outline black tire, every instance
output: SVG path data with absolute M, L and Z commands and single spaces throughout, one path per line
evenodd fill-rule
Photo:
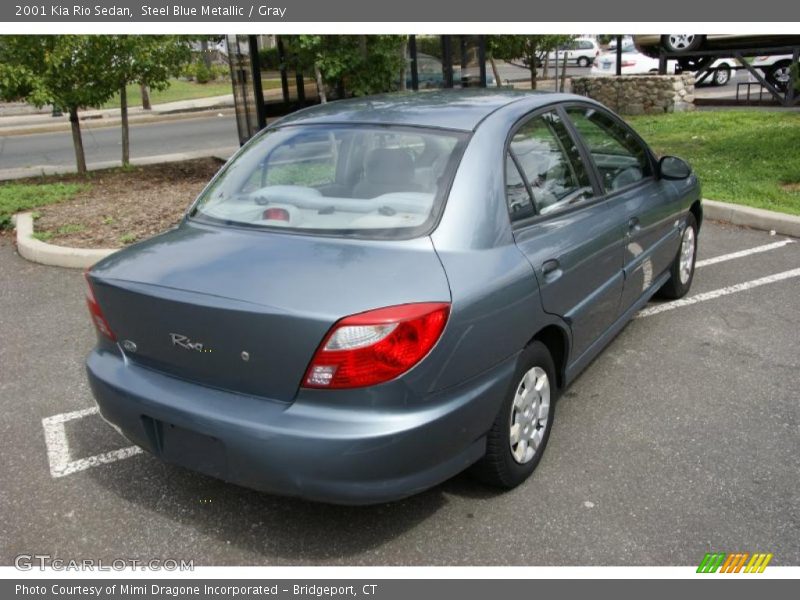
M 712 84 L 716 86 L 722 86 L 726 85 L 730 82 L 731 74 L 731 68 L 727 65 L 722 65 L 716 69 L 713 76 Z
M 471 474 L 486 484 L 506 489 L 514 488 L 523 482 L 533 473 L 545 450 L 552 428 L 558 389 L 553 360 L 546 346 L 540 342 L 534 341 L 522 352 L 510 387 L 492 426 L 487 436 L 486 454 L 471 468 Z M 549 385 L 549 408 L 540 441 L 531 458 L 523 463 L 518 462 L 512 453 L 510 439 L 512 408 L 517 390 L 522 388 L 524 375 L 536 367 L 545 371 Z
M 671 300 L 678 299 L 686 295 L 690 290 L 695 270 L 695 266 L 697 251 L 697 234 L 698 230 L 696 220 L 693 214 L 689 213 L 686 219 L 686 224 L 676 256 L 670 268 L 670 278 L 658 292 L 657 296 Z M 691 259 L 691 268 L 688 277 L 683 282 L 681 276 L 681 260 L 684 242 L 691 228 L 694 242 L 693 246 L 694 250 Z
M 592 61 L 587 57 L 583 56 L 577 58 L 577 65 L 580 67 L 585 68 L 590 66 Z
M 782 93 L 787 91 L 789 82 L 791 78 L 790 72 L 791 62 L 790 60 L 778 61 L 768 69 L 766 73 L 765 79 Z
M 662 36 L 662 47 L 668 52 L 690 52 L 695 51 L 701 48 L 704 42 L 704 36 L 700 35 L 671 34 Z

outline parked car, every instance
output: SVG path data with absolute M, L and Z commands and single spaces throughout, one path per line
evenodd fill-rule
M 641 52 L 653 57 L 658 57 L 662 49 L 668 52 L 678 53 L 705 50 L 728 50 L 738 48 L 758 47 L 763 49 L 796 46 L 800 46 L 800 36 L 796 35 L 766 34 L 737 34 L 715 35 L 683 34 L 668 34 L 664 35 L 634 35 L 634 43 Z
M 632 46 L 623 47 L 621 75 L 650 74 L 659 73 L 659 60 L 639 52 Z M 717 86 L 727 85 L 730 81 L 733 72 L 735 72 L 736 62 L 730 59 L 720 59 L 711 64 L 712 71 L 709 75 L 695 78 L 698 83 L 710 83 Z M 596 60 L 590 74 L 592 76 L 609 76 L 616 75 L 616 52 L 608 52 L 600 55 Z M 667 63 L 667 71 L 670 75 L 681 71 L 676 61 L 670 59 Z
M 587 67 L 591 66 L 595 59 L 600 53 L 600 48 L 598 44 L 594 39 L 588 38 L 578 38 L 563 46 L 558 48 L 558 52 L 554 51 L 548 53 L 548 60 L 552 65 L 557 58 L 559 62 L 563 60 L 566 54 L 567 65 L 576 65 L 580 67 Z
M 440 59 L 426 53 L 417 53 L 418 89 L 431 89 L 444 87 L 444 81 L 443 64 Z M 457 85 L 477 86 L 480 79 L 479 68 L 476 66 L 465 69 L 463 75 L 461 67 L 453 67 L 453 81 Z M 411 60 L 407 59 L 406 84 L 407 89 L 412 89 Z M 489 88 L 497 85 L 491 72 L 486 72 L 486 83 Z
M 621 75 L 630 75 L 654 73 L 658 73 L 659 67 L 659 61 L 640 52 L 638 52 L 634 46 L 622 46 L 621 59 Z M 616 66 L 617 56 L 616 51 L 611 51 L 600 54 L 595 61 L 590 73 L 593 76 L 610 76 L 616 74 Z M 668 65 L 668 73 L 675 73 L 675 65 L 674 61 Z
M 657 58 L 662 50 L 679 54 L 688 54 L 683 58 L 678 58 L 679 65 L 685 70 L 696 70 L 704 57 L 692 56 L 691 52 L 719 50 L 721 54 L 730 54 L 736 49 L 766 51 L 770 49 L 800 47 L 800 35 L 787 35 L 773 34 L 751 35 L 742 34 L 724 35 L 669 34 L 665 35 L 644 35 L 634 36 L 636 47 L 646 55 Z M 781 62 L 777 65 L 767 57 L 759 57 L 769 64 L 759 65 L 765 73 L 766 79 L 780 90 L 785 91 L 788 85 L 791 55 L 784 55 L 778 58 Z M 726 59 L 732 61 L 732 57 Z
M 136 444 L 164 460 L 252 488 L 329 502 L 359 504 L 387 501 L 418 493 L 470 467 L 481 480 L 506 489 L 522 483 L 540 462 L 552 429 L 557 397 L 656 292 L 671 299 L 685 295 L 692 284 L 697 236 L 702 220 L 699 185 L 688 164 L 675 157 L 658 158 L 630 126 L 599 103 L 577 95 L 465 90 L 389 95 L 333 102 L 297 112 L 273 123 L 244 146 L 211 181 L 176 228 L 110 255 L 87 272 L 88 304 L 98 341 L 87 360 L 88 378 L 102 416 Z
M 622 43 L 623 47 L 627 46 L 631 46 L 634 44 L 633 37 L 629 35 L 624 35 L 626 36 L 622 36 Z M 617 42 L 617 36 L 612 36 L 607 45 L 607 50 L 616 50 Z

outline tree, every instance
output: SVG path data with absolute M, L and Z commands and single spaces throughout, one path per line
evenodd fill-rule
M 0 98 L 7 100 L 22 100 L 39 107 L 50 104 L 68 112 L 71 128 L 78 172 L 82 174 L 87 171 L 78 115 L 78 109 L 99 106 L 113 95 L 114 88 L 109 79 L 107 66 L 110 61 L 108 45 L 102 36 L 80 35 L 12 36 L 0 36 Z
M 103 41 L 107 46 L 107 55 L 111 58 L 108 67 L 108 76 L 112 78 L 120 96 L 120 108 L 122 136 L 122 165 L 129 165 L 130 155 L 127 91 L 127 84 L 138 84 L 141 88 L 160 90 L 167 89 L 171 78 L 178 75 L 183 66 L 191 60 L 191 52 L 187 41 L 179 36 L 117 35 L 103 36 Z
M 530 70 L 530 77 L 531 89 L 537 89 L 538 68 L 548 53 L 576 37 L 567 35 L 493 35 L 488 37 L 488 48 L 493 58 L 510 61 L 519 60 Z
M 390 91 L 399 89 L 398 79 L 405 62 L 405 52 L 406 36 L 392 35 L 296 35 L 283 38 L 289 53 L 295 56 L 301 70 L 314 73 L 322 101 L 327 99 L 326 88 L 336 88 L 341 85 L 348 93 L 358 96 Z

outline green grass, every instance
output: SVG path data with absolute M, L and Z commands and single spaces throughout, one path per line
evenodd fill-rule
M 63 201 L 71 198 L 84 189 L 85 185 L 77 184 L 58 183 L 26 184 L 7 183 L 0 185 L 0 229 L 10 227 L 10 217 L 15 213 Z
M 627 117 L 629 121 L 659 155 L 670 154 L 679 156 L 689 161 L 699 178 L 703 189 L 703 197 L 792 214 L 800 215 L 800 112 L 773 112 L 753 110 L 676 113 L 663 115 Z
M 172 79 L 167 89 L 162 91 L 152 90 L 150 94 L 151 104 L 155 104 L 230 94 L 232 93 L 231 81 L 226 79 L 203 84 L 199 84 L 191 81 Z M 141 97 L 139 85 L 128 85 L 127 90 L 128 107 L 141 106 Z M 117 93 L 113 98 L 104 104 L 102 108 L 119 108 L 119 97 Z
M 172 79 L 168 88 L 162 91 L 151 90 L 150 96 L 151 104 L 156 104 L 231 94 L 233 89 L 230 79 L 224 78 L 204 84 L 180 79 Z M 127 89 L 128 107 L 134 107 L 141 106 L 141 97 L 139 85 L 128 85 Z M 280 80 L 265 80 L 261 82 L 264 89 L 280 88 Z M 119 102 L 118 94 L 102 106 L 102 108 L 119 108 Z

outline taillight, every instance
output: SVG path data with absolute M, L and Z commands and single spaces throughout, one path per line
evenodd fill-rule
M 634 60 L 625 60 L 621 61 L 621 66 L 624 67 L 631 67 L 636 65 L 636 61 Z
M 290 215 L 287 209 L 281 208 L 274 208 L 269 208 L 264 211 L 262 217 L 263 219 L 272 220 L 278 220 L 288 222 L 290 221 Z
M 387 307 L 358 314 L 341 319 L 331 329 L 316 352 L 305 374 L 303 386 L 313 388 L 351 388 L 369 386 L 391 380 L 408 371 L 428 354 L 440 337 L 449 315 L 450 305 L 446 303 L 417 303 Z
M 103 314 L 101 309 L 95 297 L 88 271 L 84 272 L 84 274 L 87 284 L 86 301 L 93 323 L 98 331 L 100 333 L 115 343 L 116 338 Z

